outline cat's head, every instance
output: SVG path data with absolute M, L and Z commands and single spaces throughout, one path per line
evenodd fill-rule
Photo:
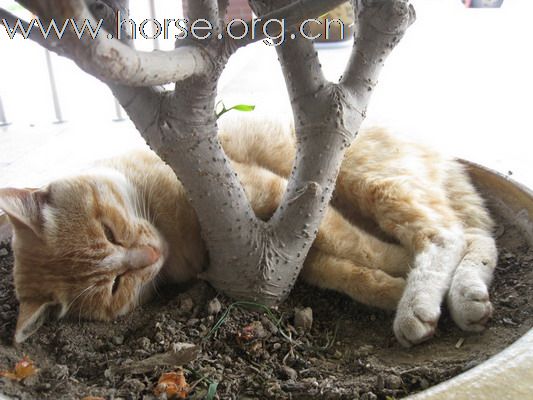
M 106 170 L 101 173 L 89 174 L 56 181 L 42 189 L 0 189 L 0 208 L 6 212 L 14 228 L 13 249 L 15 258 L 14 281 L 16 292 L 20 305 L 15 337 L 16 342 L 21 342 L 37 330 L 50 314 L 60 317 L 68 315 L 78 318 L 109 320 L 126 313 L 146 297 L 153 287 L 155 277 L 161 268 L 167 253 L 165 241 L 152 224 L 142 216 L 144 210 L 124 176 L 111 170 Z

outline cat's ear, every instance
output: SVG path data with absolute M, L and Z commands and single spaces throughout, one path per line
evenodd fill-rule
M 8 216 L 12 224 L 18 228 L 29 229 L 39 237 L 42 231 L 43 219 L 42 211 L 47 199 L 48 195 L 47 191 L 39 189 L 20 189 L 9 188 L 5 189 L 0 189 L 0 207 Z
M 52 315 L 58 311 L 59 304 L 52 302 L 22 301 L 19 307 L 19 313 L 15 333 L 15 342 L 20 343 L 24 341 L 39 329 L 51 314 Z

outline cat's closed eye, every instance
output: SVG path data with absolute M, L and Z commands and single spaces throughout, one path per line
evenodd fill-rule
M 104 234 L 106 238 L 111 244 L 116 245 L 120 245 L 120 244 L 116 239 L 115 235 L 113 232 L 113 231 L 108 225 L 104 224 L 103 223 L 103 228 Z

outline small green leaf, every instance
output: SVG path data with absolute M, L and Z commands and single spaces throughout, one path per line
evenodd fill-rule
M 250 112 L 255 110 L 255 106 L 254 105 L 250 105 L 240 104 L 241 105 L 236 105 L 231 108 L 230 107 L 230 111 L 232 109 L 239 111 L 246 112 Z
M 226 108 L 225 104 L 221 101 L 220 101 L 216 104 L 215 109 L 215 115 L 218 120 L 223 114 L 224 114 L 229 111 L 234 110 L 240 111 L 243 112 L 249 112 L 255 110 L 255 105 L 253 105 L 239 104 L 229 108 Z
M 207 394 L 205 398 L 205 400 L 214 400 L 217 391 L 218 383 L 219 382 L 211 382 L 209 386 Z

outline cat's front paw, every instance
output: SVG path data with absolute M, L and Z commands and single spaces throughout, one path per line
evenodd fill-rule
M 393 326 L 394 332 L 397 339 L 403 347 L 409 347 L 422 342 L 430 338 L 434 335 L 440 315 L 440 307 L 436 308 L 422 302 L 410 302 L 402 300 L 398 307 Z
M 481 282 L 467 286 L 459 284 L 457 285 L 452 284 L 447 297 L 449 310 L 452 317 L 456 324 L 462 329 L 466 331 L 477 332 L 484 330 L 486 324 L 492 315 L 493 309 L 492 305 L 489 299 L 489 294 L 486 285 Z

